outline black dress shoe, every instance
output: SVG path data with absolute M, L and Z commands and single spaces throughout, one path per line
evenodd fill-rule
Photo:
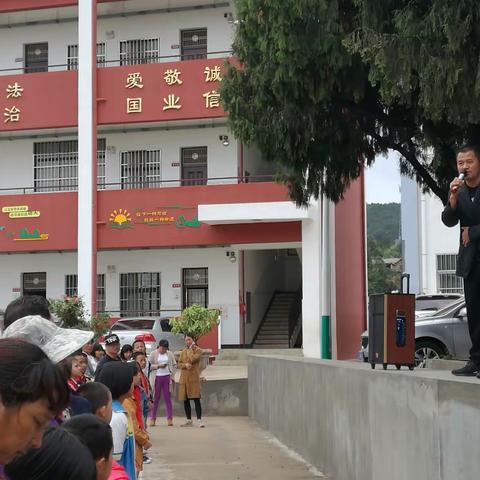
M 458 369 L 456 369 L 452 370 L 452 374 L 458 376 L 477 376 L 479 373 L 479 368 L 474 362 L 470 361 L 465 365 L 465 366 Z

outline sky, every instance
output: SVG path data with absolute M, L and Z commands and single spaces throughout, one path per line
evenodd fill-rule
M 398 154 L 391 152 L 388 157 L 378 156 L 372 167 L 367 168 L 365 174 L 365 191 L 367 203 L 388 203 L 395 202 L 400 203 L 400 177 L 398 159 Z

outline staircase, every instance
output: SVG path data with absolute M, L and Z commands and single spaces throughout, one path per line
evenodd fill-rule
M 289 314 L 296 297 L 296 292 L 275 292 L 274 296 L 267 311 L 263 321 L 255 338 L 253 344 L 253 348 L 284 349 L 289 348 Z

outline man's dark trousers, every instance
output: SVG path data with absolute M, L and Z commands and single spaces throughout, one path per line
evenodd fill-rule
M 464 280 L 464 288 L 467 311 L 469 332 L 472 342 L 472 347 L 470 351 L 470 358 L 476 365 L 480 367 L 480 262 L 475 261 L 468 276 Z

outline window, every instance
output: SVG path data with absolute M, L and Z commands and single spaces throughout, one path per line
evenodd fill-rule
M 151 315 L 159 315 L 161 307 L 161 296 L 160 273 L 122 273 L 120 276 L 120 316 Z
M 24 73 L 44 72 L 48 71 L 48 42 L 41 42 L 43 43 L 25 44 L 24 47 Z
M 200 305 L 204 307 L 208 307 L 208 268 L 185 268 L 183 271 L 183 308 L 186 308 L 195 304 Z
M 197 185 L 206 185 L 208 173 L 207 166 L 207 147 L 190 147 L 181 149 L 181 172 L 182 186 Z
M 203 59 L 207 58 L 207 28 L 197 28 L 199 29 L 181 30 L 181 56 L 182 60 Z
M 161 150 L 139 150 L 137 151 L 131 151 L 121 152 L 121 189 L 153 188 L 161 186 Z
M 47 276 L 46 272 L 36 272 L 34 273 L 24 273 L 22 280 L 23 291 L 23 295 L 37 295 L 41 296 L 46 297 L 46 286 Z
M 78 44 L 67 45 L 67 70 L 78 70 Z M 102 68 L 106 66 L 106 46 L 105 41 L 101 43 L 97 43 L 96 51 L 97 61 L 97 67 Z
M 59 141 L 34 143 L 34 192 L 71 191 L 77 189 L 78 179 L 78 140 L 70 140 L 68 141 Z M 98 188 L 105 188 L 105 155 L 106 143 L 105 139 L 98 139 L 97 146 L 97 176 Z
M 457 254 L 442 254 L 437 256 L 437 291 L 441 293 L 463 293 L 463 282 L 461 277 L 456 276 L 455 272 L 456 270 Z
M 105 284 L 105 274 L 97 274 L 97 312 L 105 312 L 106 297 Z M 70 274 L 65 276 L 65 295 L 71 297 L 76 296 L 78 292 L 78 278 L 77 274 Z
M 139 39 L 124 41 L 120 41 L 120 64 L 121 66 L 142 64 L 159 63 L 159 38 L 152 38 L 150 39 Z

